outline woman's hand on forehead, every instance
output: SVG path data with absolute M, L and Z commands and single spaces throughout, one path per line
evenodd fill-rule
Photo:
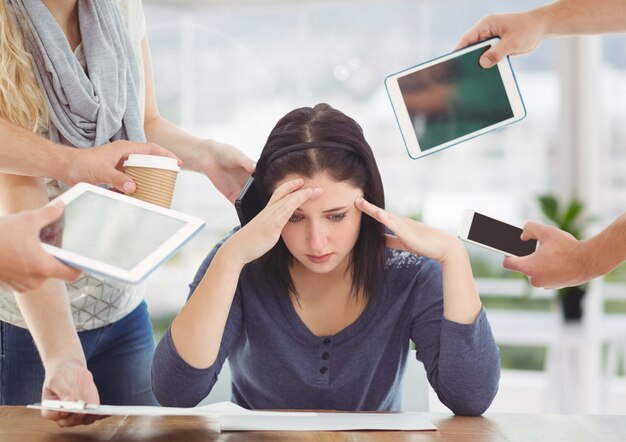
M 250 262 L 264 255 L 277 243 L 282 231 L 296 209 L 308 200 L 322 194 L 322 188 L 303 187 L 304 180 L 298 178 L 284 182 L 276 188 L 266 207 L 248 223 L 224 244 L 237 244 L 233 249 L 238 254 L 242 265 Z

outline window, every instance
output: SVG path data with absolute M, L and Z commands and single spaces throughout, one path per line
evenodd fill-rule
M 275 121 L 291 109 L 327 102 L 359 121 L 377 156 L 386 189 L 388 208 L 399 214 L 420 217 L 430 223 L 453 233 L 465 206 L 517 224 L 535 214 L 535 195 L 554 184 L 554 149 L 558 136 L 559 91 L 554 43 L 549 41 L 531 55 L 512 60 L 529 114 L 525 121 L 418 161 L 411 160 L 406 153 L 383 83 L 384 76 L 452 50 L 461 34 L 482 16 L 494 11 L 506 12 L 499 1 L 485 1 L 475 5 L 463 1 L 367 1 L 298 2 L 292 1 L 255 2 L 230 2 L 236 6 L 193 8 L 146 6 L 149 39 L 152 51 L 159 106 L 163 115 L 195 134 L 234 144 L 256 159 Z M 206 181 L 198 177 L 181 176 L 174 206 L 210 221 L 203 238 L 212 244 L 238 222 L 232 209 Z M 535 0 L 507 6 L 518 10 L 542 4 Z M 201 241 L 197 240 L 187 248 L 191 252 Z M 208 245 L 197 246 L 203 255 Z

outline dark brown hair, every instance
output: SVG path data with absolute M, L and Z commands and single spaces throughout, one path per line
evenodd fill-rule
M 384 194 L 382 182 L 371 148 L 365 139 L 361 128 L 357 122 L 327 104 L 322 103 L 315 106 L 295 109 L 280 119 L 270 134 L 258 162 L 256 177 L 263 206 L 267 203 L 278 182 L 288 175 L 295 174 L 309 178 L 319 173 L 326 173 L 336 182 L 348 182 L 363 191 L 365 199 L 384 209 Z M 384 230 L 381 224 L 367 215 L 363 215 L 359 235 L 350 257 L 349 269 L 352 281 L 351 294 L 357 297 L 361 294 L 370 300 L 382 275 L 384 248 Z M 275 246 L 261 258 L 260 263 L 268 281 L 281 294 L 285 293 L 298 297 L 289 269 L 294 259 L 281 238 Z M 315 143 L 339 143 L 347 148 L 315 147 Z M 288 147 L 307 142 L 311 147 L 290 152 Z M 279 155 L 281 150 L 287 151 L 284 155 Z M 271 156 L 272 161 L 265 164 Z

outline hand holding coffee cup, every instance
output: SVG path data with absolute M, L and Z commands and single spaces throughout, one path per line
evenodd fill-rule
M 166 208 L 170 208 L 176 182 L 177 175 L 180 169 L 177 159 L 168 157 L 138 154 L 131 154 L 124 163 L 125 173 L 133 179 L 136 185 L 136 190 L 131 196 L 147 202 L 159 205 Z

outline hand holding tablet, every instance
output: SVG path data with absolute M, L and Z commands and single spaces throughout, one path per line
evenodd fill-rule
M 198 232 L 204 227 L 205 222 L 197 218 L 85 183 L 79 183 L 57 198 L 65 202 L 65 213 L 62 219 L 63 224 L 44 228 L 41 233 L 44 249 L 65 263 L 90 273 L 106 276 L 130 283 L 138 283 L 178 250 Z
M 492 68 L 484 69 L 479 64 L 480 56 L 493 45 L 497 44 L 499 38 L 493 38 L 391 75 L 384 81 L 403 138 L 410 158 L 418 158 L 430 154 L 525 118 L 526 112 L 508 57 Z

